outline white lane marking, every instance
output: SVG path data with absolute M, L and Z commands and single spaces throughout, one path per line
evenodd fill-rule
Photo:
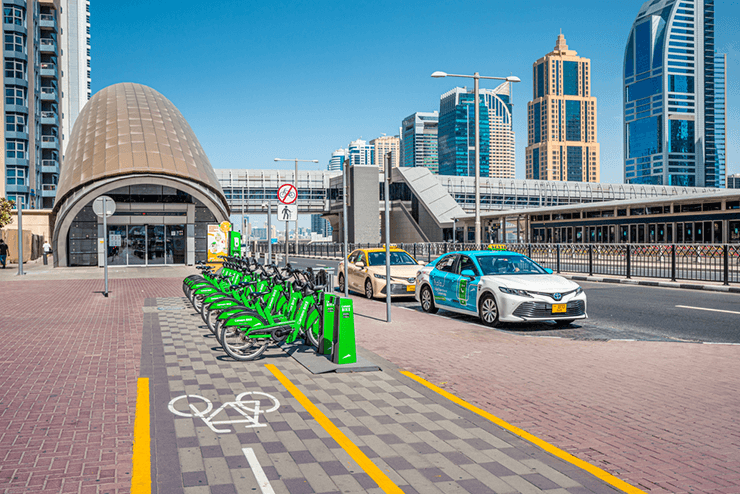
M 740 315 L 740 312 L 734 311 L 723 310 L 707 308 L 695 307 L 679 305 L 674 306 L 677 308 L 680 308 L 707 311 L 732 314 L 739 315 Z
M 247 459 L 249 464 L 258 483 L 263 494 L 275 494 L 263 470 L 260 465 L 256 456 L 252 448 L 242 448 L 243 453 Z

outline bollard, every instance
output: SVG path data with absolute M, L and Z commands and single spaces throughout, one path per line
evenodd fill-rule
M 320 319 L 319 338 L 318 336 L 319 345 L 316 353 L 323 355 L 331 355 L 333 346 L 334 336 L 335 309 L 337 302 L 338 296 L 331 294 L 324 294 L 324 298 L 322 314 Z

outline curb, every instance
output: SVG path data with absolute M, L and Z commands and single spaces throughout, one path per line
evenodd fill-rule
M 600 277 L 560 274 L 565 278 L 577 281 L 608 283 L 658 287 L 694 290 L 700 290 L 716 292 L 733 293 L 740 293 L 740 287 L 736 287 L 720 285 L 710 285 L 672 282 L 658 281 L 637 280 L 622 278 L 606 278 Z

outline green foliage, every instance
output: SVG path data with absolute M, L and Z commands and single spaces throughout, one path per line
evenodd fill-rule
M 0 198 L 0 228 L 2 228 L 11 222 L 11 211 L 15 203 L 14 201 L 10 201 L 4 198 Z

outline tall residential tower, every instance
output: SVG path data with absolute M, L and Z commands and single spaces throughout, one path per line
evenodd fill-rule
M 569 50 L 564 36 L 559 34 L 554 51 L 533 63 L 533 100 L 528 105 L 528 146 L 526 150 L 526 179 L 541 180 L 595 182 L 600 181 L 600 149 L 597 139 L 597 115 L 596 98 L 591 96 L 591 60 L 578 56 L 576 51 Z
M 3 0 L 3 20 L 4 42 L 3 58 L 4 76 L 3 81 L 5 98 L 3 108 L 5 124 L 1 131 L 5 150 L 0 163 L 0 196 L 17 201 L 27 208 L 51 208 L 54 204 L 64 145 L 68 139 L 78 113 L 90 97 L 90 73 L 89 0 Z
M 401 167 L 427 167 L 432 173 L 437 174 L 439 169 L 438 154 L 438 134 L 439 112 L 417 112 L 407 117 L 402 121 L 401 132 Z
M 651 0 L 644 4 L 638 14 L 628 38 L 624 61 L 624 109 L 625 179 L 627 183 L 683 186 L 725 187 L 725 57 L 716 55 L 714 44 L 714 0 Z

